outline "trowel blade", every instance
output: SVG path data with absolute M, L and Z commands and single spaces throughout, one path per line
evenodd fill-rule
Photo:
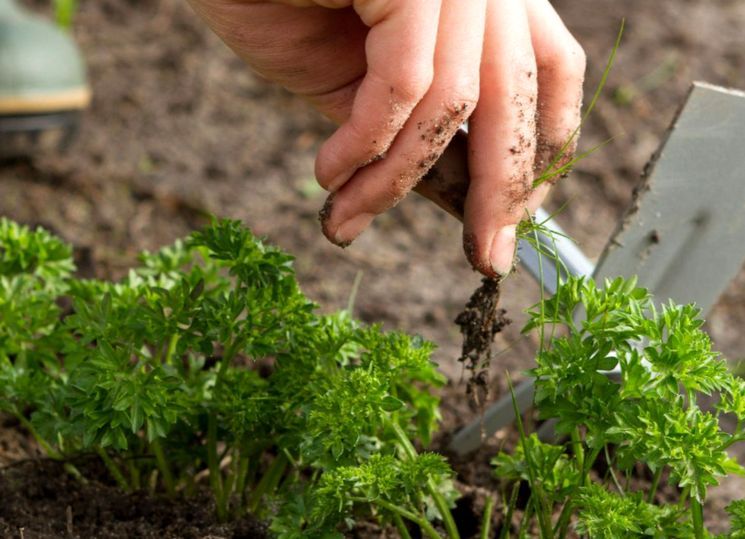
M 741 268 L 745 257 L 745 103 L 745 93 L 696 82 L 661 147 L 645 170 L 645 177 L 636 191 L 633 203 L 610 240 L 593 274 L 598 279 L 637 275 L 640 285 L 647 287 L 659 302 L 696 303 L 705 315 L 724 289 Z M 506 395 L 489 407 L 484 414 L 456 434 L 448 447 L 456 454 L 465 455 L 479 448 L 483 439 L 515 421 L 512 396 Z M 533 380 L 527 380 L 515 388 L 514 397 L 521 412 L 529 407 L 533 399 Z
M 695 83 L 661 147 L 646 169 L 645 177 L 635 192 L 634 202 L 611 238 L 596 268 L 595 277 L 599 282 L 608 277 L 637 275 L 640 285 L 650 289 L 659 302 L 694 303 L 705 313 L 712 307 L 724 289 L 740 270 L 745 259 L 745 93 L 701 83 Z

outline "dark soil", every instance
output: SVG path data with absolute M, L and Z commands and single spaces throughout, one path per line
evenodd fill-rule
M 213 506 L 207 493 L 188 500 L 171 500 L 138 492 L 125 494 L 114 485 L 93 481 L 85 485 L 68 475 L 59 463 L 44 460 L 36 461 L 30 460 L 0 471 L 0 536 L 5 537 L 21 537 L 25 539 L 80 538 L 129 538 L 182 539 L 213 538 L 256 539 L 268 537 L 264 526 L 248 517 L 228 524 L 215 523 Z M 85 470 L 86 477 L 105 476 L 104 471 Z
M 484 405 L 489 393 L 489 370 L 493 354 L 492 350 L 495 338 L 510 322 L 504 309 L 499 308 L 501 278 L 484 278 L 481 285 L 472 295 L 463 311 L 456 317 L 455 322 L 460 328 L 463 340 L 461 354 L 458 359 L 471 374 L 467 382 L 467 394 L 470 396 L 479 409 Z
M 460 332 L 453 321 L 480 280 L 462 254 L 460 223 L 420 197 L 407 197 L 397 208 L 378 218 L 372 228 L 345 251 L 329 244 L 320 232 L 317 216 L 325 195 L 313 180 L 313 158 L 320 144 L 334 129 L 300 100 L 252 75 L 180 0 L 97 0 L 82 2 L 74 33 L 89 65 L 95 100 L 68 155 L 0 164 L 0 214 L 25 223 L 42 224 L 74 245 L 80 272 L 87 276 L 119 277 L 135 262 L 138 251 L 163 246 L 204 223 L 209 213 L 242 219 L 255 231 L 293 253 L 303 289 L 327 311 L 345 307 L 357 273 L 364 272 L 354 311 L 363 320 L 423 335 L 440 345 L 435 358 L 453 382 L 443 390 L 443 432 L 455 430 L 478 416 L 469 408 L 462 377 Z M 568 205 L 557 219 L 591 257 L 597 257 L 630 201 L 633 188 L 693 79 L 745 88 L 745 3 L 732 0 L 556 0 L 553 4 L 590 55 L 586 94 L 594 91 L 622 17 L 627 17 L 627 30 L 607 90 L 583 131 L 580 152 L 612 138 L 605 148 L 577 166 L 571 177 L 558 183 L 548 204 L 550 210 Z M 147 526 L 92 529 L 95 514 L 121 515 L 108 500 L 118 499 L 123 507 L 141 503 L 131 498 L 115 498 L 112 489 L 85 491 L 51 467 L 30 463 L 7 470 L 0 477 L 0 511 L 6 511 L 8 499 L 23 500 L 23 506 L 2 514 L 3 534 L 19 538 L 21 528 L 64 538 L 67 506 L 71 506 L 74 533 L 93 538 L 111 529 L 110 537 L 166 537 L 175 530 L 163 514 L 141 512 L 167 502 L 149 499 L 114 526 Z M 522 311 L 538 299 L 538 288 L 530 277 L 518 271 L 503 284 L 500 302 L 515 322 L 498 335 L 489 375 L 490 399 L 506 391 L 505 369 L 515 376 L 531 365 L 534 342 L 518 333 L 526 318 Z M 708 328 L 719 348 L 732 359 L 742 358 L 745 341 L 745 271 L 736 278 L 709 317 Z M 463 488 L 496 492 L 487 461 L 514 433 L 499 432 L 469 461 L 455 463 Z M 0 426 L 0 466 L 36 455 L 34 444 L 13 424 Z M 209 511 L 187 503 L 167 510 L 175 520 L 193 515 L 194 537 L 223 537 L 235 532 L 201 519 Z M 725 522 L 720 508 L 743 492 L 743 483 L 733 479 L 715 490 L 706 508 L 715 530 Z M 462 196 L 442 203 L 456 213 L 462 210 Z M 49 0 L 25 0 L 40 10 L 48 9 Z

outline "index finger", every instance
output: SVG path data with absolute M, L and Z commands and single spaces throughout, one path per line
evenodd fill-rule
M 363 22 L 371 28 L 366 39 L 367 71 L 357 91 L 349 118 L 322 146 L 316 162 L 316 178 L 323 187 L 333 192 L 340 188 L 355 172 L 386 152 L 418 103 L 424 96 L 432 83 L 434 55 L 441 1 L 423 0 L 356 0 L 353 5 Z

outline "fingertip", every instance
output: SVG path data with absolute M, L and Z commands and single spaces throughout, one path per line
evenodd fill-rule
M 371 224 L 375 217 L 375 214 L 363 212 L 353 216 L 343 221 L 339 224 L 335 224 L 332 217 L 336 193 L 331 193 L 319 213 L 319 218 L 324 236 L 331 242 L 338 246 L 344 248 L 348 246 Z
M 498 274 L 493 269 L 489 259 L 488 241 L 484 243 L 480 241 L 476 234 L 472 232 L 464 232 L 463 237 L 463 248 L 467 259 L 473 270 L 478 272 L 488 277 L 497 278 Z M 488 248 L 483 248 L 485 244 Z
M 498 229 L 492 241 L 489 254 L 489 258 L 492 270 L 501 277 L 507 276 L 513 269 L 517 244 L 517 239 L 516 235 L 517 225 L 508 225 Z
M 340 246 L 345 247 L 351 244 L 372 222 L 376 215 L 369 213 L 361 213 L 347 220 L 338 226 L 334 234 L 334 243 Z
M 345 170 L 339 166 L 339 162 L 340 158 L 334 148 L 336 146 L 334 135 L 321 146 L 316 158 L 315 165 L 315 176 L 317 181 L 322 188 L 332 193 L 336 191 L 350 178 L 354 171 Z
M 335 233 L 333 233 L 330 224 L 331 216 L 333 209 L 335 193 L 330 193 L 318 214 L 318 218 L 321 225 L 322 232 L 327 239 L 335 244 L 334 239 Z
M 334 193 L 340 189 L 354 174 L 356 170 L 347 170 L 349 171 L 344 171 L 336 176 L 327 184 L 326 188 L 329 192 Z

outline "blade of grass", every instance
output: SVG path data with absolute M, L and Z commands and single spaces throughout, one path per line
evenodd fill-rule
M 491 520 L 495 502 L 494 496 L 489 496 L 486 501 L 486 505 L 484 511 L 481 528 L 480 535 L 480 539 L 489 539 L 490 535 L 491 525 Z
M 560 171 L 554 170 L 557 164 L 564 156 L 567 150 L 577 137 L 589 116 L 594 109 L 605 86 L 610 72 L 615 60 L 625 28 L 625 19 L 622 19 L 619 31 L 605 67 L 602 74 L 601 79 L 586 110 L 581 119 L 580 124 L 573 132 L 543 173 L 533 182 L 533 188 L 537 187 L 549 179 L 561 174 Z
M 354 307 L 356 302 L 357 295 L 361 282 L 364 273 L 361 269 L 356 273 L 348 301 L 346 310 L 349 315 L 352 316 Z
M 608 467 L 608 470 L 614 484 L 619 492 L 621 496 L 625 496 L 625 492 L 618 479 L 613 469 L 614 463 L 610 456 L 607 444 L 604 444 L 604 452 Z
M 531 488 L 533 502 L 536 507 L 536 514 L 541 532 L 542 539 L 548 539 L 553 537 L 550 519 L 551 515 L 544 506 L 544 501 L 542 497 L 542 491 L 536 477 L 535 467 L 530 454 L 530 449 L 528 445 L 520 410 L 515 397 L 513 385 L 509 373 L 507 373 L 507 379 L 508 387 L 510 392 L 520 440 L 523 450 Z
M 503 519 L 502 527 L 500 534 L 499 539 L 509 539 L 509 533 L 514 512 L 516 508 L 518 495 L 519 493 L 520 482 L 518 480 L 513 486 L 506 512 Z
M 614 140 L 614 137 L 610 137 L 604 141 L 581 153 L 575 156 L 556 170 L 552 170 L 550 174 L 546 173 L 542 173 L 534 182 L 534 187 L 536 187 L 544 182 L 561 175 L 568 174 L 578 162 L 582 161 Z
M 544 328 L 545 315 L 544 306 L 545 299 L 544 284 L 545 279 L 543 267 L 543 260 L 544 256 L 554 262 L 556 274 L 556 290 L 559 290 L 562 272 L 568 276 L 569 271 L 559 255 L 555 239 L 556 236 L 566 236 L 550 228 L 545 224 L 557 213 L 554 213 L 541 222 L 537 222 L 534 217 L 528 214 L 528 218 L 522 221 L 517 236 L 532 245 L 538 255 L 540 300 L 541 307 L 539 330 L 539 352 L 543 351 L 546 343 Z M 539 233 L 551 239 L 553 250 L 549 249 L 540 241 Z M 555 326 L 552 330 L 552 337 L 554 332 Z

